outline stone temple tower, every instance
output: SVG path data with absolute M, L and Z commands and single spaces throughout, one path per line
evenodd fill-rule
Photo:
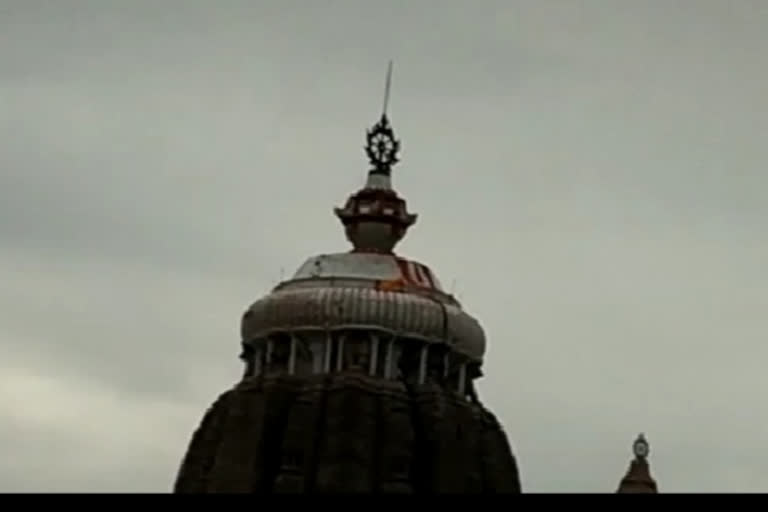
M 647 460 L 649 453 L 649 445 L 643 434 L 640 434 L 633 444 L 633 450 L 634 458 L 631 462 L 627 472 L 620 482 L 617 493 L 658 493 L 657 485 L 650 473 L 650 468 Z
M 480 376 L 486 344 L 483 328 L 441 285 L 429 266 L 394 253 L 395 246 L 417 219 L 392 186 L 391 171 L 398 158 L 399 145 L 385 112 L 367 134 L 366 152 L 371 164 L 364 186 L 335 211 L 353 248 L 348 251 L 309 257 L 290 278 L 253 303 L 243 315 L 241 326 L 244 376 L 211 405 L 193 435 L 175 481 L 174 493 L 516 493 L 521 491 L 517 465 L 506 436 L 493 414 L 483 407 L 474 384 Z

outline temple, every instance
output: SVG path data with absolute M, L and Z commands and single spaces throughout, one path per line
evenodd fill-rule
M 633 444 L 633 450 L 634 458 L 631 462 L 627 472 L 620 482 L 617 493 L 658 493 L 657 485 L 650 473 L 650 467 L 647 459 L 649 454 L 649 445 L 643 434 L 640 434 Z
M 487 340 L 482 324 L 442 287 L 433 269 L 424 263 L 398 254 L 395 249 L 417 219 L 393 187 L 392 174 L 400 146 L 385 110 L 367 134 L 365 150 L 370 166 L 363 186 L 334 211 L 352 247 L 346 251 L 309 256 L 293 276 L 250 305 L 241 318 L 241 357 L 245 366 L 241 379 L 210 406 L 189 443 L 173 487 L 176 493 L 518 493 L 522 492 L 517 462 L 506 435 L 493 413 L 484 406 L 474 383 L 481 375 Z M 641 459 L 622 483 L 622 490 L 644 485 Z

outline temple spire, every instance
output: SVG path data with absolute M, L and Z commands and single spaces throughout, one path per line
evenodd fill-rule
M 634 458 L 631 462 L 628 471 L 622 479 L 619 486 L 617 493 L 658 493 L 656 482 L 650 474 L 650 470 L 647 458 L 649 454 L 649 445 L 642 432 L 636 439 L 633 444 L 633 452 Z
M 393 63 L 390 59 L 389 63 L 386 78 L 385 86 L 384 99 L 382 113 L 382 118 L 386 118 L 386 116 L 388 105 L 390 92 L 392 71 L 393 67 Z
M 392 167 L 399 162 L 398 152 L 400 148 L 400 141 L 396 139 L 387 115 L 392 73 L 392 62 L 390 61 L 386 78 L 382 117 L 366 133 L 366 142 L 365 151 L 371 164 L 364 187 L 350 197 L 342 208 L 336 208 L 335 212 L 344 226 L 346 235 L 357 252 L 391 253 L 408 228 L 415 223 L 417 216 L 408 212 L 405 200 L 399 197 L 392 187 L 391 174 Z
M 372 166 L 369 171 L 366 186 L 370 188 L 382 188 L 387 189 L 391 188 L 391 170 L 394 165 L 399 162 L 398 152 L 400 148 L 400 142 L 396 138 L 388 117 L 387 112 L 391 88 L 392 62 L 390 60 L 386 77 L 382 115 L 378 122 L 367 131 L 365 151 Z

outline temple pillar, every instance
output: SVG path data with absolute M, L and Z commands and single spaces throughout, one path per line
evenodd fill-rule
M 326 333 L 325 346 L 324 356 L 323 371 L 325 373 L 329 373 L 331 369 L 332 340 L 332 335 L 330 331 Z
M 370 334 L 371 339 L 370 342 L 371 344 L 369 372 L 369 376 L 376 376 L 377 370 L 378 357 L 379 339 L 378 335 L 374 334 Z
M 419 362 L 418 377 L 418 384 L 422 386 L 425 382 L 426 378 L 427 360 L 429 345 L 428 343 L 424 343 L 420 350 Z
M 290 339 L 290 348 L 288 364 L 288 374 L 292 376 L 295 372 L 297 344 L 295 335 L 291 332 Z

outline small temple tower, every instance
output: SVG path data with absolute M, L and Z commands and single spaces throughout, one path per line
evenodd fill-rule
M 473 383 L 480 378 L 486 344 L 484 329 L 441 285 L 429 266 L 393 252 L 416 218 L 392 187 L 391 170 L 398 161 L 399 144 L 384 109 L 381 119 L 367 133 L 366 152 L 371 165 L 364 186 L 335 211 L 352 246 L 350 251 L 310 256 L 291 277 L 254 302 L 243 315 L 241 325 L 241 355 L 245 369 L 241 380 L 221 395 L 207 411 L 191 439 L 174 484 L 176 493 L 521 493 L 517 464 L 506 436 L 493 414 L 483 406 Z
M 649 445 L 642 432 L 633 443 L 633 450 L 634 458 L 631 462 L 628 471 L 622 479 L 618 488 L 617 493 L 658 493 L 656 482 L 651 476 L 648 461 L 649 449 Z

